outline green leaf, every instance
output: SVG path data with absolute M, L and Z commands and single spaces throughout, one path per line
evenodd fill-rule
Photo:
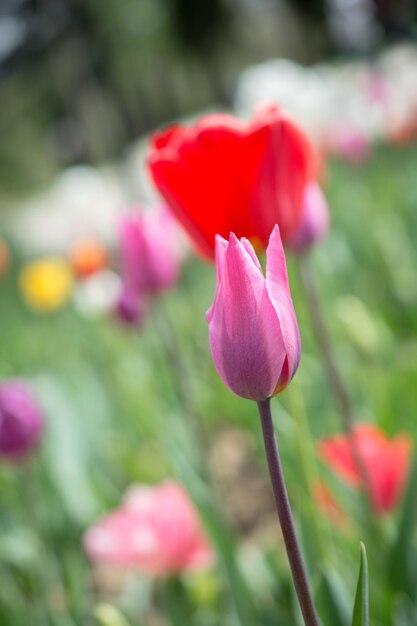
M 66 510 L 73 521 L 83 525 L 87 523 L 99 513 L 100 507 L 92 487 L 89 454 L 91 455 L 86 425 L 88 421 L 82 411 L 78 411 L 77 395 L 71 394 L 67 386 L 58 379 L 44 374 L 36 379 L 36 389 L 48 418 L 48 428 L 43 447 L 45 465 Z
M 122 614 L 116 607 L 111 605 L 107 603 L 100 603 L 95 607 L 94 614 L 96 619 L 101 626 L 129 626 L 128 622 Z
M 389 557 L 389 582 L 392 589 L 397 592 L 402 592 L 406 594 L 411 598 L 415 598 L 417 583 L 417 573 L 416 568 L 417 558 L 412 539 L 417 517 L 417 461 L 414 465 L 403 505 L 402 512 L 398 528 L 398 533 L 391 549 Z
M 393 609 L 393 626 L 417 626 L 417 610 L 410 600 L 406 596 L 398 597 L 395 603 Z
M 318 611 L 322 618 L 324 624 L 331 624 L 335 626 L 348 626 L 350 619 L 350 610 L 348 598 L 346 596 L 345 587 L 334 569 L 328 568 L 321 570 L 321 576 L 319 585 L 315 595 Z
M 356 592 L 354 607 L 353 611 L 352 626 L 369 626 L 369 602 L 368 579 L 368 567 L 365 547 L 363 543 L 360 544 L 361 550 L 360 567 Z

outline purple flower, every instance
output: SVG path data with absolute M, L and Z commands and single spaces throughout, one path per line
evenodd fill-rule
M 228 242 L 218 235 L 216 239 L 217 286 L 213 304 L 207 314 L 211 352 L 217 371 L 229 389 L 239 396 L 259 401 L 275 395 L 284 389 L 291 380 L 298 366 L 301 345 L 299 332 L 289 288 L 285 257 L 278 227 L 276 225 L 270 237 L 266 255 L 266 279 L 250 241 L 244 238 L 239 241 L 232 232 Z
M 145 301 L 132 289 L 124 288 L 120 294 L 116 306 L 116 313 L 120 321 L 121 321 L 128 326 L 136 327 L 142 324 L 147 309 Z
M 21 460 L 32 452 L 37 445 L 43 430 L 43 419 L 41 410 L 32 391 L 25 382 L 18 380 L 9 380 L 0 383 L 0 457 L 13 461 Z

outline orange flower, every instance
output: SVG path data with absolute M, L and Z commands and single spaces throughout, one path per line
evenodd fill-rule
M 70 254 L 70 261 L 74 274 L 78 277 L 82 278 L 90 276 L 103 269 L 108 266 L 108 258 L 106 249 L 97 241 L 90 239 L 78 241 L 73 247 Z

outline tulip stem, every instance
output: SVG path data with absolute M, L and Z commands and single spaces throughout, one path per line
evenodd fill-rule
M 362 481 L 364 488 L 369 498 L 371 493 L 368 473 L 357 448 L 354 431 L 355 422 L 353 409 L 350 397 L 336 363 L 328 330 L 324 317 L 315 281 L 314 274 L 311 269 L 311 260 L 305 255 L 301 255 L 298 260 L 301 279 L 313 328 L 317 343 L 321 352 L 329 384 L 339 408 L 342 419 L 342 425 L 350 444 L 352 457 Z
M 260 415 L 265 449 L 274 496 L 277 511 L 294 583 L 301 610 L 304 620 L 305 626 L 319 626 L 319 621 L 313 601 L 302 555 L 296 533 L 287 491 L 278 447 L 275 435 L 270 406 L 270 399 L 257 402 Z
M 189 423 L 189 427 L 198 448 L 202 469 L 207 472 L 206 461 L 206 455 L 208 451 L 208 436 L 205 429 L 203 420 L 195 409 L 189 386 L 189 375 L 186 366 L 182 357 L 181 350 L 177 340 L 176 333 L 173 327 L 166 311 L 161 312 L 161 302 L 159 308 L 155 307 L 154 316 L 154 324 L 162 346 L 165 351 L 167 361 L 178 399 L 183 409 L 185 416 Z

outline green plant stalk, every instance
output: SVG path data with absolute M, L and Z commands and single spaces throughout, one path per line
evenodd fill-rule
M 342 421 L 342 427 L 349 441 L 353 460 L 361 477 L 362 487 L 368 497 L 367 508 L 372 504 L 370 483 L 367 470 L 357 447 L 354 430 L 355 426 L 354 412 L 350 396 L 338 367 L 334 356 L 330 334 L 326 325 L 313 273 L 311 269 L 311 261 L 309 256 L 305 254 L 298 257 L 298 266 L 315 337 L 322 356 L 330 388 L 338 405 Z
M 279 520 L 296 591 L 305 626 L 319 626 L 319 619 L 314 604 L 299 543 L 296 533 L 287 491 L 278 447 L 275 435 L 270 406 L 270 399 L 257 402 L 261 421 L 266 456 Z
M 318 519 L 317 512 L 317 508 L 314 503 L 313 484 L 315 479 L 318 479 L 318 471 L 312 438 L 300 391 L 297 385 L 293 382 L 290 386 L 287 392 L 291 409 L 291 414 L 297 425 L 298 431 L 296 441 L 299 463 L 302 470 L 309 498 L 307 505 L 309 513 L 309 517 L 312 521 L 317 551 L 321 559 L 325 554 L 325 544 Z M 326 539 L 326 546 L 328 550 L 328 542 Z
M 177 396 L 185 415 L 193 439 L 197 445 L 201 467 L 206 479 L 208 479 L 207 454 L 209 447 L 208 442 L 209 438 L 202 418 L 196 410 L 194 404 L 188 381 L 189 377 L 186 366 L 182 357 L 182 352 L 177 340 L 175 331 L 172 325 L 168 315 L 164 310 L 162 313 L 159 301 L 154 308 L 153 320 L 161 346 L 164 350 L 167 362 L 169 366 L 171 376 Z

